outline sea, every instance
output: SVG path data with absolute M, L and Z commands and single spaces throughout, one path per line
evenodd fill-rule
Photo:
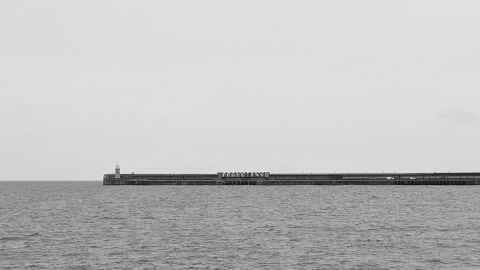
M 0 269 L 273 269 L 480 269 L 480 186 L 104 186 L 99 182 L 66 182 L 0 182 Z

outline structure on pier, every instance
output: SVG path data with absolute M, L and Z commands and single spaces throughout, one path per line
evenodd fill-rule
M 115 176 L 114 178 L 118 180 L 121 179 L 120 167 L 118 163 L 117 163 L 115 167 Z

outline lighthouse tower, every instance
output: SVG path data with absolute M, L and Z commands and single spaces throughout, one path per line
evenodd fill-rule
M 120 167 L 118 163 L 117 163 L 115 167 L 115 179 L 120 179 Z

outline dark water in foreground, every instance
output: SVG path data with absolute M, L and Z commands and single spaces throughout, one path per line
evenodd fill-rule
M 103 186 L 99 183 L 0 182 L 0 269 L 480 269 L 480 186 L 233 186 Z

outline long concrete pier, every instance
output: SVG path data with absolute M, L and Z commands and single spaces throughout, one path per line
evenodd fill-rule
M 206 174 L 120 174 L 119 170 L 114 174 L 105 174 L 103 180 L 103 185 L 480 185 L 480 172 L 435 173 L 356 173 L 312 174 L 281 174 L 250 172 L 241 172 Z

